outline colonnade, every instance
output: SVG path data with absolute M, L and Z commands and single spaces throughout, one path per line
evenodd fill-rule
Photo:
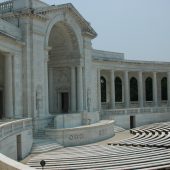
M 131 107 L 130 104 L 130 90 L 129 75 L 129 71 L 128 71 L 124 70 L 126 71 L 121 71 L 123 74 L 124 90 L 124 107 L 127 108 Z M 145 72 L 141 71 L 138 71 L 137 75 L 138 77 L 138 99 L 139 107 L 144 107 L 144 99 L 143 74 Z M 110 108 L 113 109 L 117 106 L 114 105 L 116 104 L 115 99 L 115 71 L 113 70 L 108 71 L 110 72 Z M 152 74 L 151 76 L 153 80 L 153 103 L 156 108 L 158 105 L 158 90 L 157 77 L 157 73 L 159 72 L 152 72 Z M 101 106 L 101 84 L 100 79 L 102 75 L 101 76 L 101 71 L 102 70 L 98 69 L 98 96 L 99 110 Z M 167 72 L 167 92 L 168 104 L 170 107 L 170 72 Z

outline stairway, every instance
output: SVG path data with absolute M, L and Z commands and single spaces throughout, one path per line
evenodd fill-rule
M 50 139 L 34 139 L 34 140 L 31 153 L 33 154 L 37 154 L 47 152 L 54 150 L 63 148 L 63 146 L 59 144 L 54 140 Z

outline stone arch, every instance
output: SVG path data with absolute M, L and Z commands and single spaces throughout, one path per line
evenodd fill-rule
M 79 50 L 79 46 L 76 37 L 75 33 L 73 31 L 70 26 L 66 23 L 61 21 L 62 22 L 58 22 L 56 25 L 55 24 L 51 30 L 51 32 L 49 38 L 49 42 L 48 42 L 50 47 L 52 48 L 50 52 L 49 53 L 49 61 L 51 60 L 50 57 L 53 55 L 55 58 L 55 60 L 57 56 L 60 57 L 61 55 L 63 60 L 64 58 L 68 60 L 72 58 L 78 58 L 80 57 Z
M 138 83 L 136 78 L 134 77 L 133 76 L 130 80 L 130 101 L 138 101 Z
M 163 77 L 161 80 L 161 100 L 167 100 L 167 77 Z
M 122 96 L 123 98 L 122 93 L 123 95 L 122 90 L 122 81 L 120 77 L 116 77 L 115 80 L 115 102 L 122 102 Z
M 147 77 L 145 81 L 145 91 L 146 101 L 153 101 L 153 81 L 151 77 Z
M 44 44 L 45 48 L 49 46 L 49 40 L 50 34 L 52 29 L 56 24 L 61 22 L 67 24 L 67 25 L 69 28 L 74 34 L 76 38 L 77 43 L 78 43 L 80 55 L 82 56 L 83 52 L 81 47 L 82 47 L 83 42 L 81 34 L 81 29 L 80 27 L 74 19 L 74 18 L 69 15 L 64 14 L 64 11 L 62 15 L 58 13 L 50 20 L 47 26 L 45 33 L 45 37 Z
M 52 24 L 49 25 L 49 29 L 50 33 L 45 37 L 47 38 L 48 36 L 48 44 L 47 46 L 51 47 L 51 49 L 48 54 L 49 54 L 48 67 L 48 78 L 49 92 L 49 109 L 50 113 L 54 114 L 59 113 L 67 113 L 72 111 L 71 104 L 72 93 L 73 89 L 72 87 L 73 85 L 71 81 L 71 76 L 74 76 L 74 79 L 77 78 L 76 75 L 77 68 L 80 63 L 81 54 L 80 53 L 80 45 L 79 41 L 77 37 L 79 37 L 78 33 L 76 32 L 76 28 L 71 25 L 69 21 L 64 18 L 60 17 L 61 18 L 57 17 L 56 19 L 52 20 Z M 74 68 L 74 74 L 72 71 L 73 66 Z M 74 86 L 75 90 L 76 88 L 76 82 Z M 76 94 L 78 92 L 74 92 L 76 96 Z M 75 98 L 75 104 L 77 100 Z M 71 74 L 73 73 L 74 75 Z

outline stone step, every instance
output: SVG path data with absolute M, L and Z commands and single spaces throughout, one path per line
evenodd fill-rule
M 31 153 L 33 154 L 37 154 L 47 152 L 54 150 L 63 148 L 64 147 L 56 142 L 56 141 L 48 139 L 34 139 L 34 140 Z

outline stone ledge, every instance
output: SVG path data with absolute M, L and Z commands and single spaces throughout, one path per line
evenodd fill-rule
M 49 129 L 49 128 L 45 130 L 45 134 L 50 138 L 54 139 L 60 144 L 67 147 L 68 146 L 75 146 L 88 144 L 96 142 L 107 139 L 113 136 L 114 136 L 114 121 L 112 120 L 103 120 L 99 122 L 94 124 L 81 126 L 73 128 L 54 129 Z

